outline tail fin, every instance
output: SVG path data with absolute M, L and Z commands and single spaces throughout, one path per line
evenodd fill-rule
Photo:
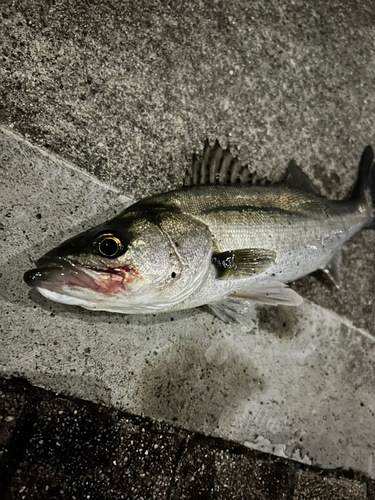
M 352 198 L 362 198 L 364 197 L 372 204 L 373 216 L 372 222 L 363 229 L 375 229 L 375 169 L 374 154 L 371 146 L 367 146 L 364 150 L 359 164 L 358 177 L 352 193 Z

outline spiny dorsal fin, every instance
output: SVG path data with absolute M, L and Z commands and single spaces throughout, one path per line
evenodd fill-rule
M 300 169 L 294 160 L 291 160 L 288 165 L 287 169 L 283 178 L 282 183 L 290 187 L 294 188 L 315 194 L 319 194 L 317 190 L 312 183 L 305 173 Z
M 207 138 L 204 145 L 203 155 L 201 161 L 193 154 L 192 176 L 185 178 L 185 184 L 190 185 L 228 185 L 239 184 L 260 185 L 271 184 L 266 178 L 262 178 L 256 174 L 250 172 L 247 166 L 241 165 L 237 157 L 233 156 L 228 148 L 223 150 L 217 140 L 212 148 L 210 145 Z

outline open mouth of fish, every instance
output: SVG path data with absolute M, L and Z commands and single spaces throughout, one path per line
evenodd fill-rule
M 23 278 L 26 284 L 33 288 L 50 290 L 49 291 L 61 293 L 64 287 L 87 289 L 96 292 L 110 294 L 126 289 L 125 277 L 129 274 L 130 269 L 126 267 L 113 268 L 93 266 L 83 266 L 65 259 L 47 259 L 43 257 L 36 262 L 38 267 L 25 273 Z

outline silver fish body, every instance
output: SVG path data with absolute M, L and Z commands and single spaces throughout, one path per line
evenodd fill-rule
M 228 300 L 253 300 L 266 303 L 296 305 L 303 299 L 284 285 L 318 269 L 325 270 L 338 286 L 339 282 L 338 268 L 341 245 L 363 227 L 369 227 L 373 224 L 374 210 L 373 206 L 375 169 L 371 147 L 366 149 L 360 164 L 360 175 L 352 197 L 344 201 L 330 201 L 314 193 L 298 167 L 290 170 L 289 182 L 268 186 L 242 185 L 249 180 L 248 171 L 238 167 L 237 161 L 217 144 L 212 148 L 206 144 L 202 162 L 196 160 L 192 186 L 146 198 L 129 207 L 115 218 L 72 239 L 48 253 L 37 262 L 38 268 L 25 274 L 25 281 L 50 299 L 91 309 L 128 313 L 152 313 L 187 309 L 207 304 L 216 305 Z M 305 184 L 304 189 L 296 188 L 300 183 Z
M 203 244 L 207 236 L 212 242 L 214 251 L 219 253 L 235 251 L 237 249 L 267 249 L 275 252 L 275 260 L 264 272 L 224 279 L 218 279 L 216 266 L 208 258 L 207 272 L 199 287 L 183 302 L 169 309 L 185 309 L 219 301 L 233 293 L 249 288 L 256 283 L 273 281 L 287 283 L 298 279 L 319 269 L 324 270 L 329 262 L 333 259 L 343 243 L 372 220 L 372 208 L 365 200 L 331 201 L 313 194 L 284 187 L 200 186 L 159 195 L 143 200 L 142 206 L 149 205 L 151 210 L 160 205 L 171 211 L 180 210 L 184 217 L 189 217 L 208 228 L 208 232 L 202 232 L 200 240 Z M 174 223 L 174 229 L 178 232 L 179 223 L 177 217 Z

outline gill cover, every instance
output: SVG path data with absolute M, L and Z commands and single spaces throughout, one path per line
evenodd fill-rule
M 211 263 L 211 257 L 213 249 L 212 236 L 207 226 L 201 222 L 181 212 L 173 207 L 148 206 L 144 209 L 143 201 L 129 208 L 122 216 L 123 220 L 133 219 L 132 230 L 135 235 L 134 239 L 125 255 L 129 257 L 143 278 L 143 282 L 137 291 L 137 301 L 144 303 L 147 294 L 148 309 L 159 310 L 166 309 L 174 306 L 185 300 L 203 285 Z M 158 231 L 158 237 L 150 241 L 145 226 L 151 226 Z M 146 213 L 144 217 L 137 217 L 136 213 Z M 148 292 L 147 288 L 153 289 L 152 298 Z
M 125 313 L 138 313 L 157 312 L 174 306 L 187 298 L 203 284 L 211 262 L 212 240 L 209 230 L 204 224 L 180 212 L 176 208 L 147 203 L 143 201 L 130 207 L 118 216 L 75 237 L 64 242 L 37 261 L 38 268 L 27 272 L 24 277 L 27 284 L 35 288 L 45 296 L 59 302 L 79 305 L 85 308 Z

